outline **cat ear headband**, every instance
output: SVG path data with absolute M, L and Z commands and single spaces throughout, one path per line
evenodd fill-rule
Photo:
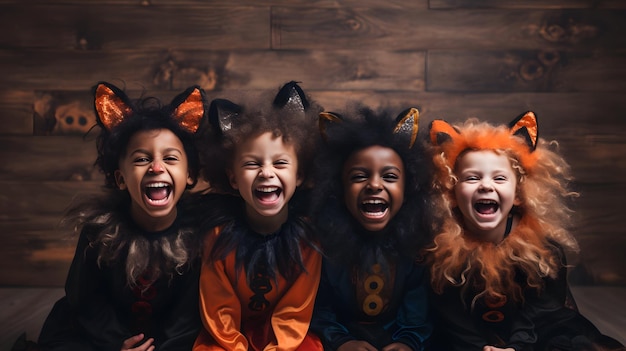
M 94 87 L 94 100 L 97 122 L 106 129 L 110 131 L 135 112 L 130 101 L 126 94 L 120 89 L 110 83 L 100 82 Z M 171 115 L 179 124 L 184 129 L 191 133 L 196 133 L 205 112 L 204 103 L 204 91 L 197 86 L 192 86 L 174 98 L 171 104 L 173 110 Z
M 477 128 L 460 131 L 448 123 L 442 120 L 435 120 L 430 123 L 430 139 L 432 144 L 441 148 L 448 166 L 453 169 L 460 154 L 466 150 L 511 150 L 517 155 L 522 166 L 526 171 L 530 171 L 535 165 L 537 158 L 536 150 L 538 138 L 537 116 L 533 112 L 529 111 L 522 114 L 509 123 L 508 128 Z
M 416 108 L 410 108 L 400 113 L 396 118 L 396 124 L 392 132 L 399 137 L 406 139 L 409 149 L 412 148 L 416 140 L 418 134 L 419 110 Z M 324 140 L 328 140 L 329 136 L 329 129 L 331 129 L 334 124 L 343 122 L 343 117 L 339 114 L 332 112 L 323 112 L 319 114 L 318 123 L 319 131 Z
M 294 80 L 282 86 L 273 101 L 272 107 L 300 114 L 303 119 L 310 104 L 303 91 Z M 243 111 L 242 107 L 226 99 L 216 99 L 211 102 L 209 109 L 209 122 L 211 126 L 222 133 L 228 132 L 232 127 L 234 122 Z

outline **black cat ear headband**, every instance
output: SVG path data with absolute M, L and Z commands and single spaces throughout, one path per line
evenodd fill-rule
M 96 118 L 99 124 L 109 131 L 116 127 L 123 121 L 134 113 L 134 110 L 127 95 L 120 89 L 110 83 L 104 82 L 99 82 L 94 89 L 94 102 L 96 114 Z M 195 133 L 205 112 L 204 103 L 204 91 L 197 86 L 192 86 L 177 96 L 173 99 L 171 105 L 173 109 L 172 114 L 172 118 L 177 121 L 181 127 L 191 133 Z
M 211 102 L 209 109 L 209 122 L 213 128 L 222 133 L 228 132 L 232 127 L 234 122 L 243 111 L 242 107 L 226 99 L 216 99 Z M 304 118 L 305 112 L 310 105 L 303 91 L 295 81 L 291 81 L 282 86 L 273 101 L 274 108 L 286 110 L 299 114 Z
M 401 138 L 406 139 L 407 143 L 407 148 L 412 148 L 417 138 L 419 126 L 419 110 L 413 107 L 408 109 L 407 109 L 396 116 L 396 124 L 391 132 Z M 337 123 L 341 123 L 344 119 L 341 115 L 333 112 L 323 112 L 319 114 L 318 127 L 321 135 L 326 141 L 328 137 L 329 128 L 332 128 Z

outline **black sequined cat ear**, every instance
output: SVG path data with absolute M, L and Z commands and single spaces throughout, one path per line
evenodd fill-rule
M 328 141 L 328 130 L 338 123 L 344 122 L 342 116 L 333 112 L 321 112 L 318 117 L 318 126 L 320 134 L 324 140 Z
M 221 133 L 226 133 L 232 128 L 234 119 L 242 112 L 242 107 L 226 99 L 216 99 L 211 102 L 209 109 L 209 123 L 213 128 Z
M 398 135 L 402 137 L 407 138 L 408 142 L 408 148 L 412 148 L 416 140 L 418 134 L 419 126 L 418 124 L 419 120 L 419 110 L 416 108 L 410 108 L 405 110 L 396 117 L 396 125 L 393 132 Z
M 291 81 L 287 83 L 280 89 L 273 102 L 273 106 L 277 108 L 283 109 L 287 109 L 294 112 L 299 112 L 304 114 L 305 110 L 309 108 L 310 104 L 307 99 L 303 91 L 295 81 Z
M 129 99 L 125 93 L 122 90 L 111 84 L 106 82 L 99 82 L 94 88 L 94 104 L 97 122 L 107 130 L 111 130 L 129 116 L 133 114 L 133 109 Z

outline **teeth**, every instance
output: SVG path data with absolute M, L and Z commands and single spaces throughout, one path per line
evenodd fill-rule
M 375 204 L 373 205 L 380 204 L 385 204 L 386 202 L 381 200 L 375 199 L 377 200 L 366 200 L 361 203 L 364 204 Z
M 277 191 L 278 189 L 278 187 L 262 187 L 255 189 L 260 192 L 264 192 L 268 193 Z
M 496 204 L 498 203 L 494 200 L 479 200 L 475 202 L 478 204 Z
M 167 183 L 163 182 L 155 182 L 157 183 L 152 183 L 146 184 L 146 187 L 153 188 L 158 188 L 167 187 L 171 186 Z

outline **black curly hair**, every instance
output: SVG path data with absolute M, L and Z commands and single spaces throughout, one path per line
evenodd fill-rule
M 423 144 L 419 139 L 411 148 L 408 139 L 394 133 L 396 122 L 390 108 L 382 108 L 376 111 L 362 105 L 355 105 L 346 113 L 341 114 L 343 121 L 333 124 L 325 130 L 325 137 L 321 137 L 319 149 L 315 162 L 314 189 L 312 203 L 312 216 L 315 222 L 323 251 L 332 259 L 351 265 L 357 265 L 364 269 L 369 269 L 374 262 L 383 263 L 400 256 L 418 260 L 420 250 L 426 243 L 430 242 L 435 224 L 436 203 L 432 186 L 433 170 Z M 385 235 L 374 235 L 366 232 L 347 210 L 343 198 L 344 191 L 341 174 L 345 161 L 355 152 L 376 145 L 393 149 L 403 161 L 406 177 L 404 193 L 404 202 L 400 210 L 385 229 Z
M 116 189 L 115 171 L 119 168 L 120 158 L 125 154 L 127 146 L 131 137 L 138 132 L 162 129 L 170 130 L 179 138 L 183 145 L 188 161 L 189 176 L 195 181 L 189 188 L 196 184 L 199 168 L 199 158 L 193 134 L 186 130 L 172 117 L 173 109 L 171 105 L 163 105 L 158 98 L 146 97 L 137 100 L 133 105 L 133 114 L 110 130 L 102 126 L 96 141 L 97 157 L 95 164 L 105 176 L 105 188 Z

